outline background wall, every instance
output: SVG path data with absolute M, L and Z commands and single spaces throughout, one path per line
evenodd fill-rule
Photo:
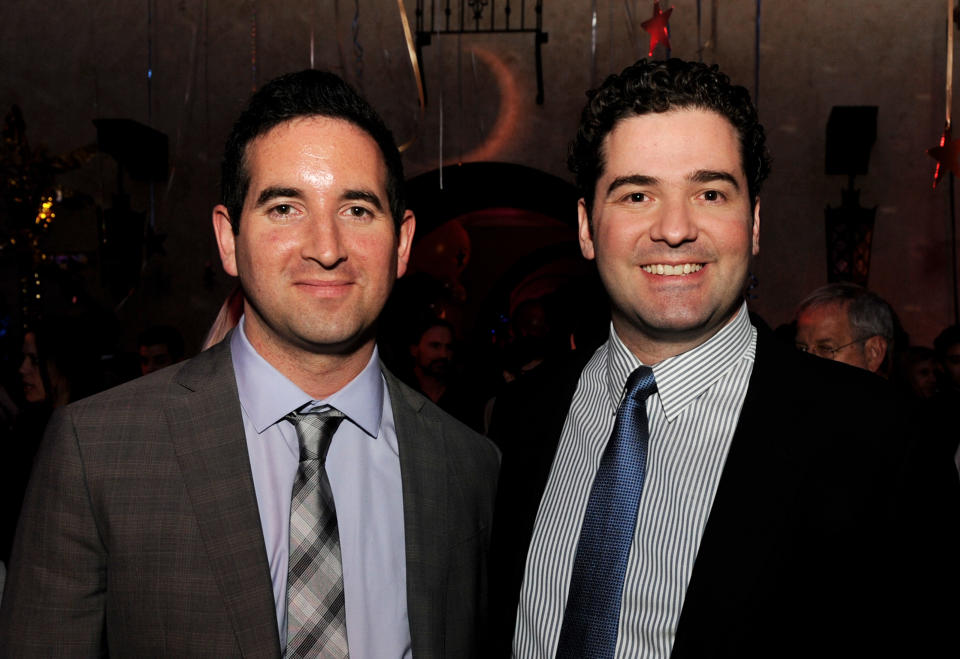
M 219 161 L 224 137 L 254 87 L 281 73 L 313 66 L 337 71 L 369 97 L 402 142 L 416 138 L 404 157 L 408 177 L 475 159 L 518 163 L 568 179 L 564 159 L 588 86 L 646 54 L 648 39 L 638 24 L 652 15 L 651 1 L 597 0 L 597 49 L 592 51 L 592 3 L 581 0 L 544 0 L 543 25 L 550 41 L 542 47 L 546 103 L 536 106 L 532 35 L 436 36 L 423 57 L 429 103 L 422 119 L 397 5 L 393 0 L 176 0 L 60 2 L 38 0 L 28 3 L 2 3 L 0 22 L 0 113 L 16 103 L 22 110 L 31 146 L 59 155 L 96 142 L 93 118 L 127 117 L 152 126 L 170 136 L 170 179 L 153 184 L 126 181 L 134 209 L 152 214 L 166 254 L 153 254 L 144 263 L 141 285 L 124 299 L 94 292 L 133 329 L 164 320 L 180 326 L 194 348 L 232 285 L 219 266 L 208 218 L 216 201 Z M 878 136 L 867 175 L 856 178 L 863 206 L 878 208 L 869 285 L 892 303 L 915 342 L 927 344 L 953 317 L 947 185 L 931 190 L 934 162 L 924 151 L 938 141 L 943 126 L 947 4 L 941 0 L 846 2 L 768 0 L 761 5 L 759 64 L 755 57 L 755 0 L 702 0 L 699 45 L 696 0 L 674 0 L 671 27 L 672 56 L 718 63 L 735 81 L 756 92 L 775 166 L 762 195 L 762 239 L 752 306 L 773 326 L 789 320 L 797 300 L 827 280 L 823 207 L 838 206 L 845 177 L 824 175 L 825 124 L 833 105 L 878 105 Z M 85 194 L 86 203 L 59 212 L 48 237 L 50 253 L 94 252 L 97 245 L 97 209 L 111 206 L 116 186 L 116 163 L 100 153 L 56 180 L 65 191 Z M 5 308 L 18 308 L 15 270 L 0 252 Z M 415 0 L 405 1 L 413 25 Z M 93 268 L 83 276 L 96 281 Z

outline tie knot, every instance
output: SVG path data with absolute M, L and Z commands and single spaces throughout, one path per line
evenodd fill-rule
M 300 461 L 317 460 L 324 463 L 333 435 L 346 415 L 332 407 L 315 412 L 302 413 L 295 411 L 283 417 L 295 426 L 299 442 L 300 452 Z
M 641 366 L 632 372 L 627 381 L 626 386 L 627 391 L 626 396 L 632 398 L 639 403 L 643 403 L 652 394 L 657 391 L 657 386 L 652 369 L 648 366 Z

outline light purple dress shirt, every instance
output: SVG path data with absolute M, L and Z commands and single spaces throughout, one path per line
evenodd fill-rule
M 364 370 L 342 389 L 326 399 L 315 401 L 255 352 L 245 335 L 243 318 L 231 338 L 231 349 L 252 472 L 272 581 L 282 651 L 286 646 L 286 591 L 289 550 L 289 515 L 293 483 L 298 466 L 299 448 L 294 426 L 282 417 L 304 406 L 331 405 L 346 415 L 333 438 L 326 461 L 326 469 L 336 504 L 341 547 L 349 650 L 353 659 L 407 658 L 411 656 L 409 625 L 407 611 L 402 493 L 398 445 L 389 394 L 381 371 L 376 348 Z

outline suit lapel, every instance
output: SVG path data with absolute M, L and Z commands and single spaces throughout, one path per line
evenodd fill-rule
M 405 387 L 384 367 L 383 372 L 388 386 L 398 441 L 403 497 L 408 616 L 413 656 L 443 654 L 443 613 L 446 604 L 438 595 L 446 592 L 445 584 L 447 548 L 440 543 L 446 534 L 436 532 L 445 527 L 448 519 L 447 464 L 442 428 L 438 422 L 426 418 L 421 412 L 425 401 Z
M 795 384 L 782 380 L 783 360 L 777 356 L 780 350 L 772 334 L 759 332 L 757 354 L 748 390 L 697 555 L 678 625 L 673 657 L 695 656 L 707 637 L 716 649 L 727 645 L 723 640 L 744 630 L 742 616 L 745 606 L 768 572 L 760 566 L 769 564 L 784 530 L 785 511 L 798 495 L 799 484 L 810 458 L 809 441 L 800 436 L 802 405 L 797 402 L 803 398 L 794 394 Z
M 166 412 L 171 434 L 187 490 L 213 570 L 243 655 L 279 656 L 275 604 L 245 438 L 228 339 L 196 357 L 184 366 L 174 383 Z

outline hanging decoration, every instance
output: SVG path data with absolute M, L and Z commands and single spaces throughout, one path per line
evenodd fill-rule
M 339 5 L 339 0 L 334 0 L 333 4 L 334 12 L 334 21 L 337 45 L 337 49 L 340 71 L 340 75 L 345 78 L 347 77 L 347 67 L 344 54 L 345 51 L 343 39 L 343 31 L 339 29 L 341 23 Z
M 956 176 L 960 176 L 960 139 L 956 140 L 952 139 L 950 122 L 948 121 L 943 130 L 938 146 L 927 149 L 927 153 L 938 162 L 935 167 L 932 187 L 935 189 L 940 179 L 944 175 L 944 170 L 948 170 Z
M 927 153 L 937 161 L 934 173 L 932 187 L 936 188 L 943 173 L 944 168 L 949 169 L 956 176 L 960 176 L 960 163 L 957 158 L 960 154 L 960 144 L 952 138 L 951 131 L 954 46 L 954 23 L 955 19 L 954 0 L 947 0 L 948 16 L 945 97 L 945 126 L 939 142 L 938 146 L 927 149 Z
M 597 52 L 598 30 L 598 23 L 597 0 L 592 0 L 591 17 L 591 88 L 596 88 L 598 83 L 597 74 Z
M 702 29 L 701 31 L 702 23 L 702 11 L 701 0 L 696 0 L 697 42 L 697 50 L 698 62 L 703 62 L 703 52 Z
M 635 18 L 631 6 L 632 0 L 624 0 L 625 23 L 628 39 L 636 54 L 636 57 L 642 57 L 642 49 L 639 38 L 635 30 Z
M 949 181 L 949 214 L 951 257 L 951 269 L 954 315 L 953 322 L 960 325 L 960 283 L 958 279 L 956 214 L 955 207 L 955 185 L 954 178 L 960 176 L 960 139 L 954 140 L 951 133 L 952 115 L 954 44 L 954 32 L 960 20 L 954 0 L 947 0 L 947 32 L 945 102 L 945 125 L 938 146 L 927 149 L 927 153 L 937 161 L 931 186 L 935 189 L 946 168 L 955 175 Z
M 425 95 L 420 66 L 417 57 L 417 51 L 408 20 L 406 10 L 404 4 L 404 0 L 397 0 L 400 17 L 404 35 L 405 42 L 413 73 L 417 89 L 419 111 L 417 123 L 421 122 L 424 118 L 425 114 Z M 402 153 L 411 147 L 415 142 L 417 138 L 416 129 L 413 136 L 410 139 L 399 146 L 398 150 Z
M 359 40 L 360 25 L 359 20 L 360 7 L 359 6 L 359 0 L 355 0 L 355 10 L 351 25 L 353 45 L 353 50 L 355 62 L 355 71 L 357 86 L 362 90 L 363 84 L 364 59 L 363 61 L 364 50 Z
M 665 11 L 662 11 L 659 0 L 654 0 L 653 11 L 654 13 L 652 17 L 641 24 L 641 28 L 650 34 L 650 44 L 647 56 L 652 56 L 658 44 L 663 43 L 669 57 L 671 47 L 669 39 L 669 20 L 673 10 L 673 6 Z

